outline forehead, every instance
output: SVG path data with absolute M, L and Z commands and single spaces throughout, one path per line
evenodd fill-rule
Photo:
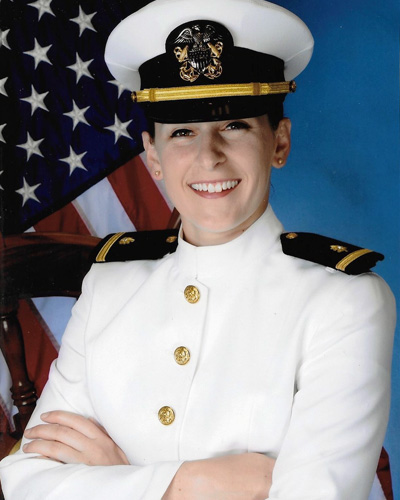
M 225 120 L 202 121 L 188 122 L 164 123 L 158 122 L 154 122 L 155 126 L 175 127 L 180 125 L 188 127 L 188 126 L 199 127 L 217 127 L 226 123 L 229 123 L 237 121 L 244 121 L 249 122 L 253 121 L 255 122 L 261 121 L 268 120 L 268 114 L 265 114 L 258 116 L 242 117 L 232 118 Z
M 209 128 L 217 128 L 230 123 L 238 121 L 242 121 L 250 123 L 261 123 L 265 122 L 269 123 L 268 117 L 267 113 L 259 116 L 253 117 L 247 117 L 230 119 L 226 120 L 212 121 L 181 122 L 172 123 L 168 123 L 154 122 L 156 129 L 167 129 L 180 127 L 185 128 L 189 128 L 193 127 L 206 129 Z

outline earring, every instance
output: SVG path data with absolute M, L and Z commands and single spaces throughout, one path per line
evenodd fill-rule
M 159 170 L 156 170 L 154 173 L 157 178 L 161 173 Z
M 278 164 L 281 165 L 283 165 L 284 161 L 282 158 L 279 158 L 278 160 Z

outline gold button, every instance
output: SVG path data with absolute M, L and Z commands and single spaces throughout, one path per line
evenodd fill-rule
M 294 239 L 298 237 L 299 236 L 295 233 L 288 233 L 286 236 L 287 239 Z
M 165 406 L 160 409 L 158 413 L 158 417 L 160 421 L 163 425 L 170 425 L 174 422 L 175 418 L 175 414 L 172 408 L 168 406 Z
M 192 285 L 189 285 L 185 288 L 184 293 L 185 298 L 189 303 L 193 304 L 197 303 L 200 299 L 200 292 L 196 287 Z
M 169 243 L 173 243 L 177 240 L 177 236 L 169 236 L 168 238 L 167 236 L 166 242 Z
M 185 365 L 189 362 L 190 358 L 190 352 L 186 347 L 182 346 L 176 349 L 174 353 L 175 358 L 176 362 L 180 365 Z

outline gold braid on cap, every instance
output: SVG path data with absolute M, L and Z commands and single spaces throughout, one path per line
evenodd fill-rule
M 186 87 L 154 88 L 132 92 L 131 97 L 134 102 L 156 102 L 207 98 L 230 97 L 255 96 L 261 96 L 275 94 L 282 94 L 295 92 L 296 88 L 296 84 L 294 80 L 287 82 L 257 83 L 231 84 L 201 85 Z

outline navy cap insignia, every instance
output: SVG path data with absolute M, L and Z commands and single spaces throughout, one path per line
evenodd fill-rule
M 188 25 L 179 27 L 173 31 L 167 41 L 167 44 L 172 44 L 175 56 L 180 64 L 180 77 L 187 82 L 194 82 L 202 75 L 209 79 L 215 79 L 221 76 L 222 72 L 222 64 L 220 59 L 224 46 L 224 38 L 218 24 L 207 21 L 195 21 Z M 180 30 L 178 35 L 173 39 L 171 39 L 178 29 Z

